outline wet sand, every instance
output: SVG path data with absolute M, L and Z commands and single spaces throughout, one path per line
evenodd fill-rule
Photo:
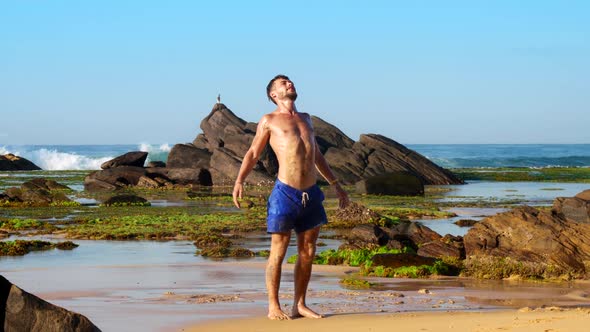
M 245 319 L 228 320 L 194 326 L 182 330 L 188 332 L 201 332 L 214 331 L 218 332 L 241 331 L 271 332 L 304 331 L 377 332 L 402 331 L 407 332 L 418 331 L 472 331 L 476 332 L 505 331 L 586 332 L 590 323 L 590 309 L 565 309 L 553 307 L 552 308 L 536 309 L 525 308 L 520 310 L 485 312 L 432 312 L 389 314 L 343 314 L 331 315 L 323 319 L 308 319 L 302 318 L 289 321 L 271 321 L 262 317 Z
M 51 251 L 31 253 L 23 257 L 3 257 L 0 261 L 0 273 L 20 287 L 53 303 L 86 315 L 104 331 L 180 331 L 190 326 L 201 326 L 223 320 L 233 326 L 232 330 L 242 330 L 246 323 L 235 324 L 243 319 L 254 322 L 257 329 L 263 331 L 267 323 L 264 278 L 264 259 L 256 258 L 245 260 L 228 259 L 221 261 L 208 260 L 194 255 L 196 247 L 189 241 L 164 242 L 142 241 L 94 241 L 74 240 L 81 246 L 70 252 Z M 334 326 L 345 332 L 348 325 L 356 326 L 355 331 L 362 331 L 367 322 L 397 318 L 414 321 L 413 317 L 426 317 L 417 321 L 433 320 L 440 325 L 429 330 L 436 331 L 445 327 L 449 318 L 464 314 L 447 312 L 482 311 L 486 313 L 468 317 L 494 317 L 500 309 L 513 316 L 519 308 L 549 306 L 574 307 L 590 305 L 590 282 L 556 283 L 527 282 L 515 280 L 495 281 L 447 277 L 434 279 L 367 279 L 376 285 L 369 289 L 347 289 L 339 283 L 343 277 L 353 275 L 357 269 L 346 267 L 315 266 L 307 302 L 315 309 L 329 316 L 322 324 L 343 321 L 344 327 Z M 460 231 L 452 222 L 459 218 L 479 219 L 486 215 L 497 213 L 499 209 L 458 208 L 452 210 L 460 216 L 446 220 L 425 220 L 434 230 L 444 233 Z M 285 265 L 280 299 L 288 312 L 292 300 L 293 286 L 292 265 Z M 253 250 L 268 249 L 268 237 L 264 234 L 250 234 L 243 245 Z M 299 330 L 317 327 L 304 318 L 287 323 Z M 337 241 L 322 239 L 328 245 L 321 250 L 338 247 Z M 462 330 L 491 331 L 497 328 L 485 329 L 466 327 Z M 402 322 L 387 323 L 390 331 Z M 286 256 L 296 253 L 292 244 Z M 579 313 L 573 311 L 571 319 L 576 320 Z M 498 190 L 504 190 L 502 184 L 497 184 Z M 532 329 L 544 331 L 557 328 Z M 347 320 L 359 319 L 359 324 Z M 418 331 L 427 328 L 420 324 Z M 574 329 L 560 329 L 564 331 L 577 331 Z M 559 311 L 569 316 L 569 311 Z M 544 317 L 528 319 L 552 319 Z M 371 327 L 375 332 L 380 327 Z
M 252 318 L 254 322 L 266 322 L 266 302 L 264 282 L 264 260 L 228 261 L 211 261 L 201 260 L 197 263 L 182 262 L 126 265 L 83 266 L 78 268 L 42 267 L 31 269 L 14 269 L 1 273 L 21 287 L 53 303 L 86 315 L 104 331 L 179 331 L 213 321 Z M 394 279 L 372 278 L 368 280 L 376 285 L 369 289 L 348 289 L 341 286 L 340 280 L 355 273 L 357 268 L 315 265 L 307 304 L 330 317 L 328 322 L 368 315 L 378 317 L 413 312 L 482 311 L 492 312 L 498 309 L 549 306 L 579 306 L 590 305 L 590 283 L 582 282 L 553 284 L 517 281 L 486 281 L 449 277 L 434 279 Z M 285 264 L 281 289 L 281 301 L 286 311 L 290 311 L 293 289 L 293 265 Z M 178 252 L 178 243 L 159 243 L 156 248 L 171 246 L 172 251 Z

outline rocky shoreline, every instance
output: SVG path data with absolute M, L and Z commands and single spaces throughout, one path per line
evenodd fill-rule
M 206 186 L 232 184 L 236 177 L 243 158 L 255 135 L 256 123 L 247 122 L 236 115 L 223 104 L 217 103 L 213 108 L 209 115 L 202 120 L 200 126 L 203 133 L 199 134 L 192 143 L 176 144 L 171 150 L 165 163 L 153 164 L 143 167 L 147 154 L 137 151 L 120 156 L 102 165 L 103 170 L 92 173 L 85 179 L 85 189 L 90 191 L 115 190 L 128 186 L 136 186 L 146 188 L 166 188 L 195 185 Z M 384 136 L 373 134 L 361 135 L 359 141 L 355 142 L 334 126 L 317 117 L 312 117 L 318 144 L 334 172 L 343 184 L 356 184 L 358 189 L 368 193 L 408 195 L 421 195 L 424 191 L 423 185 L 460 184 L 464 182 L 451 172 L 438 166 L 420 154 Z M 262 154 L 258 163 L 246 181 L 250 184 L 258 185 L 273 183 L 278 169 L 278 160 L 268 146 Z

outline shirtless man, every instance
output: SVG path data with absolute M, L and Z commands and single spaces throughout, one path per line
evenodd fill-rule
M 320 151 L 315 138 L 310 115 L 298 112 L 295 105 L 297 94 L 293 83 L 285 75 L 277 75 L 267 85 L 267 97 L 278 106 L 276 110 L 263 116 L 258 124 L 256 134 L 250 147 L 245 155 L 233 189 L 233 200 L 236 206 L 241 207 L 237 198 L 242 198 L 244 181 L 255 165 L 268 142 L 275 153 L 279 163 L 278 177 L 268 201 L 267 232 L 271 234 L 271 247 L 266 270 L 266 285 L 268 293 L 269 305 L 268 318 L 282 320 L 291 318 L 281 309 L 278 296 L 282 263 L 290 240 L 292 228 L 296 230 L 298 258 L 294 268 L 294 299 L 291 317 L 323 318 L 324 317 L 307 307 L 305 299 L 316 249 L 316 243 L 321 225 L 328 223 L 322 203 L 324 195 L 316 184 L 316 170 L 334 187 L 339 200 L 340 207 L 345 207 L 349 202 L 347 194 L 340 185 Z

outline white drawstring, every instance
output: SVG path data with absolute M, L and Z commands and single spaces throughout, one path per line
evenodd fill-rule
M 301 200 L 303 207 L 306 207 L 306 204 L 309 200 L 309 196 L 306 192 L 302 192 L 302 200 Z

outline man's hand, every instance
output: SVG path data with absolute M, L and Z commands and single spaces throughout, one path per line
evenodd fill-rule
M 340 185 L 339 183 L 336 183 L 334 188 L 335 188 L 339 201 L 339 208 L 342 209 L 346 208 L 350 203 L 350 201 L 348 195 Z
M 234 186 L 233 192 L 232 197 L 233 195 L 233 201 L 236 207 L 239 208 L 241 207 L 239 202 L 237 198 L 242 199 L 243 191 L 243 183 L 239 182 L 236 182 Z

